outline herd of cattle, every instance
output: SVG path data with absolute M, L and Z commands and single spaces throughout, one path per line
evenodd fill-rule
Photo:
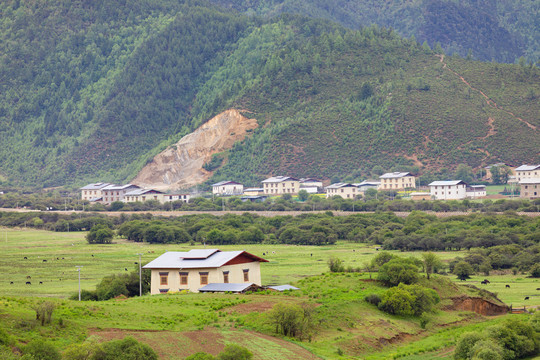
M 481 281 L 481 284 L 485 285 L 490 284 L 490 281 L 488 279 L 484 279 L 485 280 Z M 530 298 L 531 297 L 527 296 L 523 299 L 525 300 L 529 300 Z M 505 287 L 506 288 L 510 288 L 510 285 L 506 284 Z M 540 288 L 535 289 L 538 291 L 540 291 Z

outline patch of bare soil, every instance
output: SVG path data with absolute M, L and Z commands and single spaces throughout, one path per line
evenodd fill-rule
M 485 316 L 493 316 L 506 314 L 509 310 L 508 306 L 497 304 L 491 301 L 478 297 L 459 296 L 459 297 L 452 298 L 453 304 L 451 308 L 458 310 L 472 311 Z

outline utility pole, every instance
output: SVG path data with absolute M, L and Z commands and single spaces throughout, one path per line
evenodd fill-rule
M 78 275 L 79 290 L 79 294 L 78 295 L 79 301 L 81 301 L 81 277 L 80 279 L 81 272 L 81 268 L 84 266 L 75 266 L 77 267 Z
M 139 296 L 142 296 L 142 270 L 141 259 L 142 253 L 138 253 L 137 255 L 139 255 Z

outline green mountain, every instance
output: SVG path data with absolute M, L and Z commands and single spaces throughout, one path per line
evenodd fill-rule
M 357 29 L 375 24 L 383 27 L 392 28 L 405 37 L 413 36 L 421 43 L 426 42 L 433 48 L 439 43 L 448 54 L 456 53 L 464 57 L 468 55 L 478 60 L 515 63 L 522 55 L 529 61 L 536 62 L 540 59 L 540 2 L 532 0 L 518 0 L 514 1 L 500 0 L 396 0 L 392 1 L 368 0 L 211 0 L 224 7 L 232 8 L 245 13 L 272 16 L 284 12 L 331 20 L 352 29 Z
M 269 173 L 324 177 L 366 174 L 377 164 L 388 170 L 395 166 L 418 166 L 422 170 L 467 163 L 474 167 L 497 161 L 515 164 L 539 161 L 540 91 L 540 72 L 535 66 L 481 63 L 438 54 L 410 39 L 403 39 L 393 31 L 375 26 L 354 31 L 326 21 L 287 15 L 270 18 L 243 15 L 198 1 L 117 0 L 68 2 L 40 0 L 31 3 L 11 0 L 0 2 L 0 125 L 0 184 L 53 186 L 98 180 L 129 181 L 153 156 L 216 114 L 230 108 L 244 109 L 261 124 L 251 136 L 228 151 L 222 165 L 212 180 L 230 177 L 253 184 Z

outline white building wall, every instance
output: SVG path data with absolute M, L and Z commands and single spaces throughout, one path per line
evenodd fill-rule
M 168 289 L 168 292 L 176 292 L 186 290 L 197 293 L 200 288 L 207 284 L 201 284 L 201 272 L 208 272 L 208 284 L 213 283 L 224 283 L 223 271 L 229 271 L 229 283 L 254 283 L 260 286 L 262 285 L 261 280 L 260 262 L 250 262 L 241 264 L 229 265 L 218 268 L 179 269 L 151 269 L 151 295 L 163 293 L 159 291 Z M 184 285 L 180 284 L 180 273 L 188 273 L 188 284 Z M 167 285 L 161 285 L 160 280 L 160 273 L 168 273 L 167 278 Z M 248 281 L 244 281 L 244 269 L 248 269 L 249 278 Z
M 457 200 L 466 198 L 466 184 L 459 184 L 457 185 L 430 185 L 430 195 L 437 200 Z

